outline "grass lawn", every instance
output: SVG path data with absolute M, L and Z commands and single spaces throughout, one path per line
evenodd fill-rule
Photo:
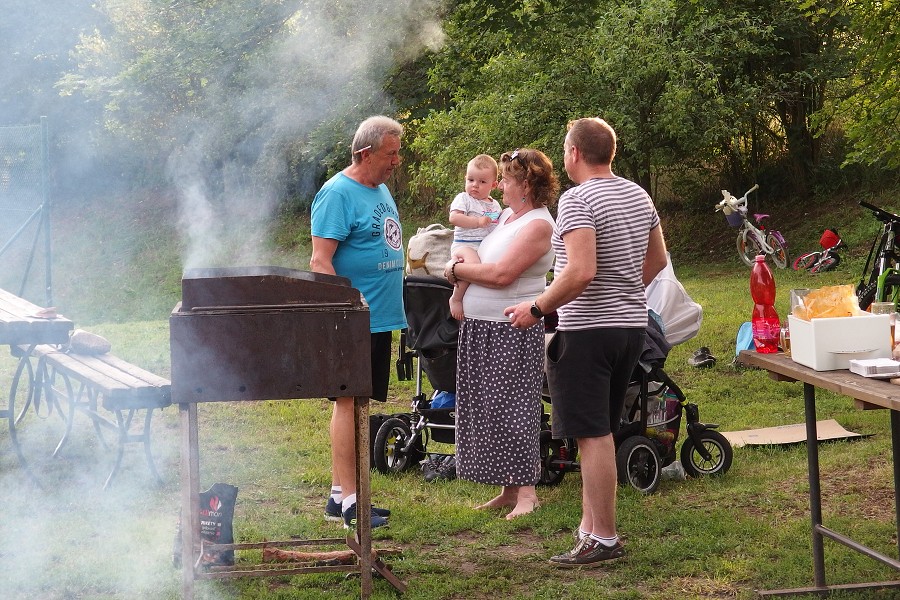
M 499 515 L 471 510 L 496 490 L 459 480 L 426 483 L 417 470 L 394 476 L 372 475 L 373 497 L 394 511 L 390 528 L 375 531 L 378 546 L 403 550 L 391 562 L 394 572 L 410 584 L 405 598 L 752 598 L 756 590 L 803 586 L 812 583 L 805 452 L 803 444 L 791 447 L 738 448 L 730 472 L 723 478 L 665 482 L 649 497 L 620 487 L 618 501 L 619 528 L 629 550 L 625 560 L 591 571 L 561 571 L 546 563 L 547 556 L 568 549 L 580 509 L 580 477 L 569 473 L 558 487 L 538 489 L 543 506 L 533 514 L 509 523 Z M 10 451 L 2 455 L 0 559 L 6 567 L 0 590 L 3 598 L 180 598 L 180 574 L 170 564 L 179 508 L 179 426 L 175 407 L 162 411 L 154 425 L 155 452 L 165 486 L 153 486 L 139 451 L 131 450 L 111 490 L 100 489 L 110 464 L 85 419 L 79 419 L 72 443 L 56 459 L 48 459 L 54 434 L 25 441 L 42 489 L 25 478 Z M 220 481 L 240 487 L 234 524 L 237 541 L 341 536 L 344 530 L 320 517 L 329 480 L 327 399 L 201 405 L 200 409 L 201 489 Z M 736 326 L 750 314 L 746 269 L 736 264 L 680 270 L 679 276 L 693 297 L 706 308 L 699 336 L 671 350 L 666 369 L 700 408 L 702 420 L 733 430 L 799 423 L 804 419 L 800 384 L 771 382 L 762 372 L 731 367 Z M 821 449 L 825 523 L 887 554 L 895 552 L 888 413 L 855 411 L 849 398 L 819 393 L 819 418 L 833 418 L 849 429 L 868 436 L 857 441 L 826 443 Z M 214 599 L 347 598 L 358 594 L 358 582 L 339 575 L 318 574 L 289 578 L 240 579 L 222 583 L 197 582 L 197 597 Z M 94 325 L 90 330 L 109 337 L 117 354 L 161 374 L 168 375 L 168 322 L 162 320 Z M 889 570 L 826 540 L 826 564 L 829 584 L 891 579 Z M 788 288 L 844 282 L 845 271 L 818 277 L 779 270 L 779 311 L 784 314 Z M 392 382 L 389 406 L 373 405 L 373 412 L 404 412 L 414 391 L 409 382 Z M 690 369 L 685 360 L 699 345 L 708 345 L 720 361 L 711 369 Z M 36 431 L 50 431 L 55 415 L 27 424 Z M 376 598 L 395 597 L 388 583 L 376 580 Z M 848 598 L 892 597 L 889 592 L 841 595 Z M 2 432 L 0 444 L 9 449 L 8 433 Z M 12 361 L 6 357 L 2 372 L 10 373 Z M 259 556 L 245 555 L 247 563 L 258 562 Z
M 372 475 L 374 500 L 394 510 L 389 529 L 375 530 L 376 546 L 403 551 L 389 561 L 395 573 L 410 584 L 406 599 L 596 599 L 754 598 L 757 590 L 808 586 L 812 581 L 805 446 L 735 448 L 733 468 L 723 478 L 665 482 L 649 497 L 619 487 L 617 522 L 628 552 L 623 560 L 594 570 L 562 571 L 546 563 L 549 556 L 568 549 L 580 512 L 580 476 L 569 473 L 557 487 L 538 489 L 542 506 L 532 515 L 508 522 L 498 514 L 471 510 L 497 490 L 458 480 L 428 482 L 415 470 L 396 476 Z M 0 430 L 0 566 L 0 598 L 52 600 L 181 598 L 181 572 L 172 567 L 172 551 L 179 515 L 179 422 L 173 406 L 154 417 L 155 457 L 165 485 L 153 485 L 139 449 L 131 448 L 110 491 L 101 488 L 112 462 L 82 415 L 60 456 L 48 458 L 58 440 L 58 417 L 30 418 L 23 444 L 41 487 L 24 475 L 12 453 L 7 428 Z M 234 526 L 237 542 L 343 536 L 342 527 L 323 521 L 322 512 L 329 484 L 328 400 L 206 404 L 199 407 L 201 490 L 222 481 L 239 487 Z M 704 321 L 699 336 L 671 350 L 665 368 L 700 410 L 700 417 L 725 431 L 803 423 L 802 386 L 771 381 L 763 372 L 732 367 L 736 328 L 750 317 L 749 270 L 739 263 L 730 238 L 710 249 L 710 265 L 679 260 L 689 238 L 672 236 L 677 274 L 693 298 L 704 306 Z M 109 273 L 60 280 L 59 295 L 76 324 L 109 338 L 117 355 L 161 375 L 169 376 L 168 314 L 181 292 L 172 286 L 173 243 L 155 228 L 135 226 L 132 234 L 148 238 L 135 256 L 125 253 L 110 230 L 101 243 L 79 252 L 59 253 L 62 273 L 81 273 L 76 261 L 108 257 Z M 897 555 L 888 412 L 855 410 L 850 399 L 820 391 L 817 415 L 866 436 L 855 441 L 823 443 L 820 455 L 825 524 L 884 553 Z M 197 599 L 340 599 L 358 596 L 358 581 L 338 573 L 197 583 Z M 858 243 L 872 233 L 868 227 L 843 233 L 855 249 L 838 271 L 817 276 L 777 270 L 779 314 L 786 314 L 789 288 L 856 282 L 867 249 Z M 889 580 L 896 575 L 877 563 L 826 540 L 826 571 L 829 584 Z M 406 412 L 415 389 L 410 382 L 392 382 L 389 404 L 372 406 L 373 412 Z M 719 361 L 712 369 L 692 369 L 685 361 L 699 346 L 708 346 Z M 0 389 L 7 389 L 15 364 L 10 356 L 0 356 Z M 822 228 L 814 221 L 796 247 L 813 247 Z M 893 591 L 845 593 L 838 598 L 894 598 Z M 386 582 L 376 580 L 376 598 L 398 597 Z M 148 263 L 138 284 L 127 265 Z M 249 553 L 240 559 L 254 565 L 260 558 Z M 273 263 L 302 268 L 302 261 L 285 261 Z M 98 316 L 117 308 L 107 321 Z

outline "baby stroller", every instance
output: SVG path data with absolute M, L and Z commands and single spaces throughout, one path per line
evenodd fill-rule
M 404 304 L 409 328 L 401 333 L 400 354 L 397 364 L 398 380 L 407 381 L 415 378 L 416 390 L 411 403 L 411 412 L 390 415 L 385 418 L 373 414 L 374 419 L 380 420 L 372 442 L 372 459 L 376 470 L 385 474 L 401 472 L 418 465 L 426 456 L 429 441 L 450 444 L 455 443 L 455 415 L 453 407 L 432 408 L 432 401 L 456 392 L 456 366 L 459 323 L 450 315 L 449 302 L 454 287 L 443 278 L 408 275 L 404 281 Z M 427 398 L 422 384 L 423 371 L 436 392 Z
M 372 462 L 377 470 L 383 474 L 398 473 L 416 466 L 428 455 L 427 448 L 430 441 L 447 444 L 455 444 L 455 409 L 451 407 L 437 407 L 439 399 L 448 394 L 456 394 L 456 365 L 459 323 L 450 314 L 448 302 L 454 287 L 442 278 L 408 275 L 404 281 L 404 298 L 408 327 L 401 335 L 400 356 L 397 362 L 398 380 L 415 380 L 416 386 L 410 412 L 390 415 L 372 415 L 377 428 L 373 425 Z M 553 483 L 560 474 L 545 469 L 540 483 Z M 423 372 L 435 391 L 429 398 L 423 390 L 422 380 Z M 540 420 L 549 433 L 549 417 L 545 413 Z
M 698 405 L 688 402 L 683 392 L 662 368 L 670 347 L 656 319 L 651 315 L 648 322 L 644 351 L 634 372 L 622 416 L 619 429 L 614 435 L 618 479 L 620 484 L 629 485 L 645 495 L 654 492 L 659 484 L 663 469 L 674 462 L 682 415 L 686 415 L 688 436 L 681 445 L 680 460 L 686 474 L 693 477 L 704 475 L 721 475 L 728 471 L 732 463 L 733 451 L 727 439 L 715 429 L 719 426 L 700 422 Z M 580 464 L 576 461 L 578 449 L 574 439 L 554 439 L 550 431 L 549 416 L 545 414 L 541 429 L 542 483 L 552 485 L 560 482 L 566 473 L 580 471 Z M 552 404 L 549 394 L 544 397 L 545 402 Z
M 372 415 L 377 428 L 373 425 L 372 462 L 376 469 L 383 474 L 398 473 L 418 465 L 428 454 L 427 449 L 430 441 L 447 444 L 455 444 L 455 409 L 451 407 L 437 407 L 438 400 L 447 394 L 456 394 L 456 365 L 459 323 L 450 315 L 449 300 L 454 287 L 442 278 L 408 275 L 404 281 L 404 298 L 408 327 L 401 335 L 400 356 L 397 362 L 398 380 L 415 380 L 416 386 L 410 412 L 390 415 Z M 556 473 L 545 469 L 540 483 L 552 483 L 560 476 Z M 435 391 L 429 398 L 423 390 L 422 380 L 423 372 Z M 549 433 L 549 417 L 545 413 L 540 420 Z
M 732 447 L 725 437 L 715 430 L 718 425 L 700 423 L 698 405 L 687 401 L 683 392 L 664 370 L 663 365 L 671 347 L 692 338 L 698 333 L 702 320 L 702 308 L 692 300 L 675 276 L 670 259 L 666 267 L 646 289 L 649 311 L 645 348 L 633 373 L 618 432 L 614 435 L 618 481 L 646 494 L 655 491 L 661 479 L 662 469 L 674 463 L 682 414 L 686 415 L 688 436 L 681 445 L 680 462 L 686 474 L 693 477 L 704 475 L 722 475 L 729 470 L 733 457 Z M 541 429 L 542 484 L 557 484 L 567 472 L 580 471 L 575 439 L 554 439 L 550 431 L 549 417 L 545 412 Z M 548 392 L 544 397 L 545 402 L 553 404 Z

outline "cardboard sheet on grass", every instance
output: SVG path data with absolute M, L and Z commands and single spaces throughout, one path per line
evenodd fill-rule
M 733 447 L 740 447 L 746 445 L 784 445 L 806 442 L 806 427 L 804 423 L 796 424 L 748 430 L 728 432 L 720 432 L 726 437 Z M 822 441 L 868 437 L 845 429 L 833 419 L 817 421 L 817 440 Z

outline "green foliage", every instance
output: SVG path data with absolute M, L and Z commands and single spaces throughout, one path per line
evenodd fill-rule
M 437 189 L 437 198 L 446 198 L 459 186 L 455 174 L 474 152 L 498 153 L 517 146 L 535 145 L 559 162 L 559 147 L 568 119 L 598 114 L 611 122 L 619 134 L 618 170 L 660 197 L 698 196 L 711 178 L 736 187 L 764 178 L 779 195 L 809 195 L 816 187 L 843 181 L 831 175 L 837 156 L 842 163 L 844 147 L 838 140 L 845 118 L 832 127 L 834 111 L 825 111 L 834 85 L 850 72 L 856 40 L 854 25 L 840 3 L 778 0 L 736 2 L 661 0 L 623 2 L 600 1 L 545 11 L 541 3 L 461 2 L 445 21 L 447 44 L 436 54 L 429 84 L 441 99 L 418 127 L 412 185 Z M 891 62 L 881 85 L 893 84 Z M 868 11 L 850 9 L 861 23 Z M 888 117 L 891 104 L 885 103 L 883 118 Z M 886 64 L 892 55 L 883 53 Z
M 408 125 L 407 166 L 394 186 L 402 203 L 417 214 L 442 214 L 447 199 L 458 190 L 462 166 L 474 154 L 535 145 L 560 163 L 560 144 L 569 118 L 598 114 L 608 119 L 621 135 L 617 169 L 663 199 L 701 198 L 708 187 L 739 186 L 764 178 L 783 197 L 804 196 L 833 184 L 853 185 L 860 180 L 856 171 L 833 177 L 835 166 L 849 161 L 896 170 L 897 7 L 869 0 L 614 0 L 424 0 L 388 5 L 317 0 L 211 0 L 171 3 L 132 0 L 96 3 L 102 22 L 86 31 L 71 55 L 74 65 L 58 81 L 59 92 L 103 105 L 102 130 L 91 132 L 101 155 L 111 155 L 135 183 L 174 181 L 197 175 L 209 194 L 228 195 L 236 185 L 252 194 L 272 197 L 303 213 L 319 184 L 347 163 L 347 143 L 358 120 L 376 112 L 392 113 Z
M 539 30 L 517 20 L 522 35 L 487 34 L 478 40 L 477 51 L 467 52 L 466 41 L 455 40 L 452 32 L 469 30 L 482 22 L 468 11 L 458 11 L 447 21 L 449 42 L 436 61 L 430 85 L 437 91 L 447 90 L 461 79 L 465 85 L 456 88 L 453 107 L 432 113 L 421 125 L 415 149 L 431 158 L 428 164 L 417 164 L 414 183 L 432 185 L 448 196 L 458 183 L 446 178 L 446 172 L 456 172 L 467 156 L 480 151 L 497 153 L 513 147 L 535 145 L 561 163 L 561 142 L 568 119 L 589 115 L 601 115 L 616 127 L 621 142 L 617 162 L 623 173 L 651 189 L 651 174 L 689 170 L 716 159 L 721 149 L 745 133 L 740 127 L 746 107 L 759 104 L 759 90 L 743 78 L 731 76 L 730 69 L 761 53 L 772 32 L 761 20 L 741 12 L 711 11 L 695 4 L 663 0 L 622 3 L 597 2 L 582 7 L 577 13 L 562 11 L 542 15 Z
M 835 110 L 841 117 L 841 121 L 854 148 L 847 158 L 848 161 L 889 169 L 897 169 L 900 165 L 900 59 L 900 8 L 896 2 L 880 2 L 869 0 L 856 0 L 848 3 L 847 12 L 851 16 L 853 28 L 859 34 L 859 43 L 855 49 L 856 66 L 846 83 L 846 95 L 836 103 Z
M 136 164 L 164 174 L 178 184 L 190 178 L 199 178 L 210 195 L 234 194 L 235 187 L 261 195 L 268 193 L 297 198 L 301 205 L 328 175 L 348 161 L 349 138 L 360 121 L 371 114 L 393 113 L 394 107 L 382 88 L 387 74 L 415 73 L 422 49 L 439 43 L 435 0 L 420 0 L 412 11 L 408 6 L 312 0 L 209 0 L 186 3 L 166 3 L 134 0 L 97 4 L 106 18 L 105 26 L 83 36 L 75 51 L 79 67 L 63 76 L 58 84 L 63 94 L 79 94 L 105 105 L 104 130 L 110 137 L 130 140 Z

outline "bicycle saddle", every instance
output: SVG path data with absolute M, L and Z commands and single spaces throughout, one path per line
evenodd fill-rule
M 767 214 L 754 213 L 754 217 L 756 221 L 760 221 L 770 216 L 771 215 Z

